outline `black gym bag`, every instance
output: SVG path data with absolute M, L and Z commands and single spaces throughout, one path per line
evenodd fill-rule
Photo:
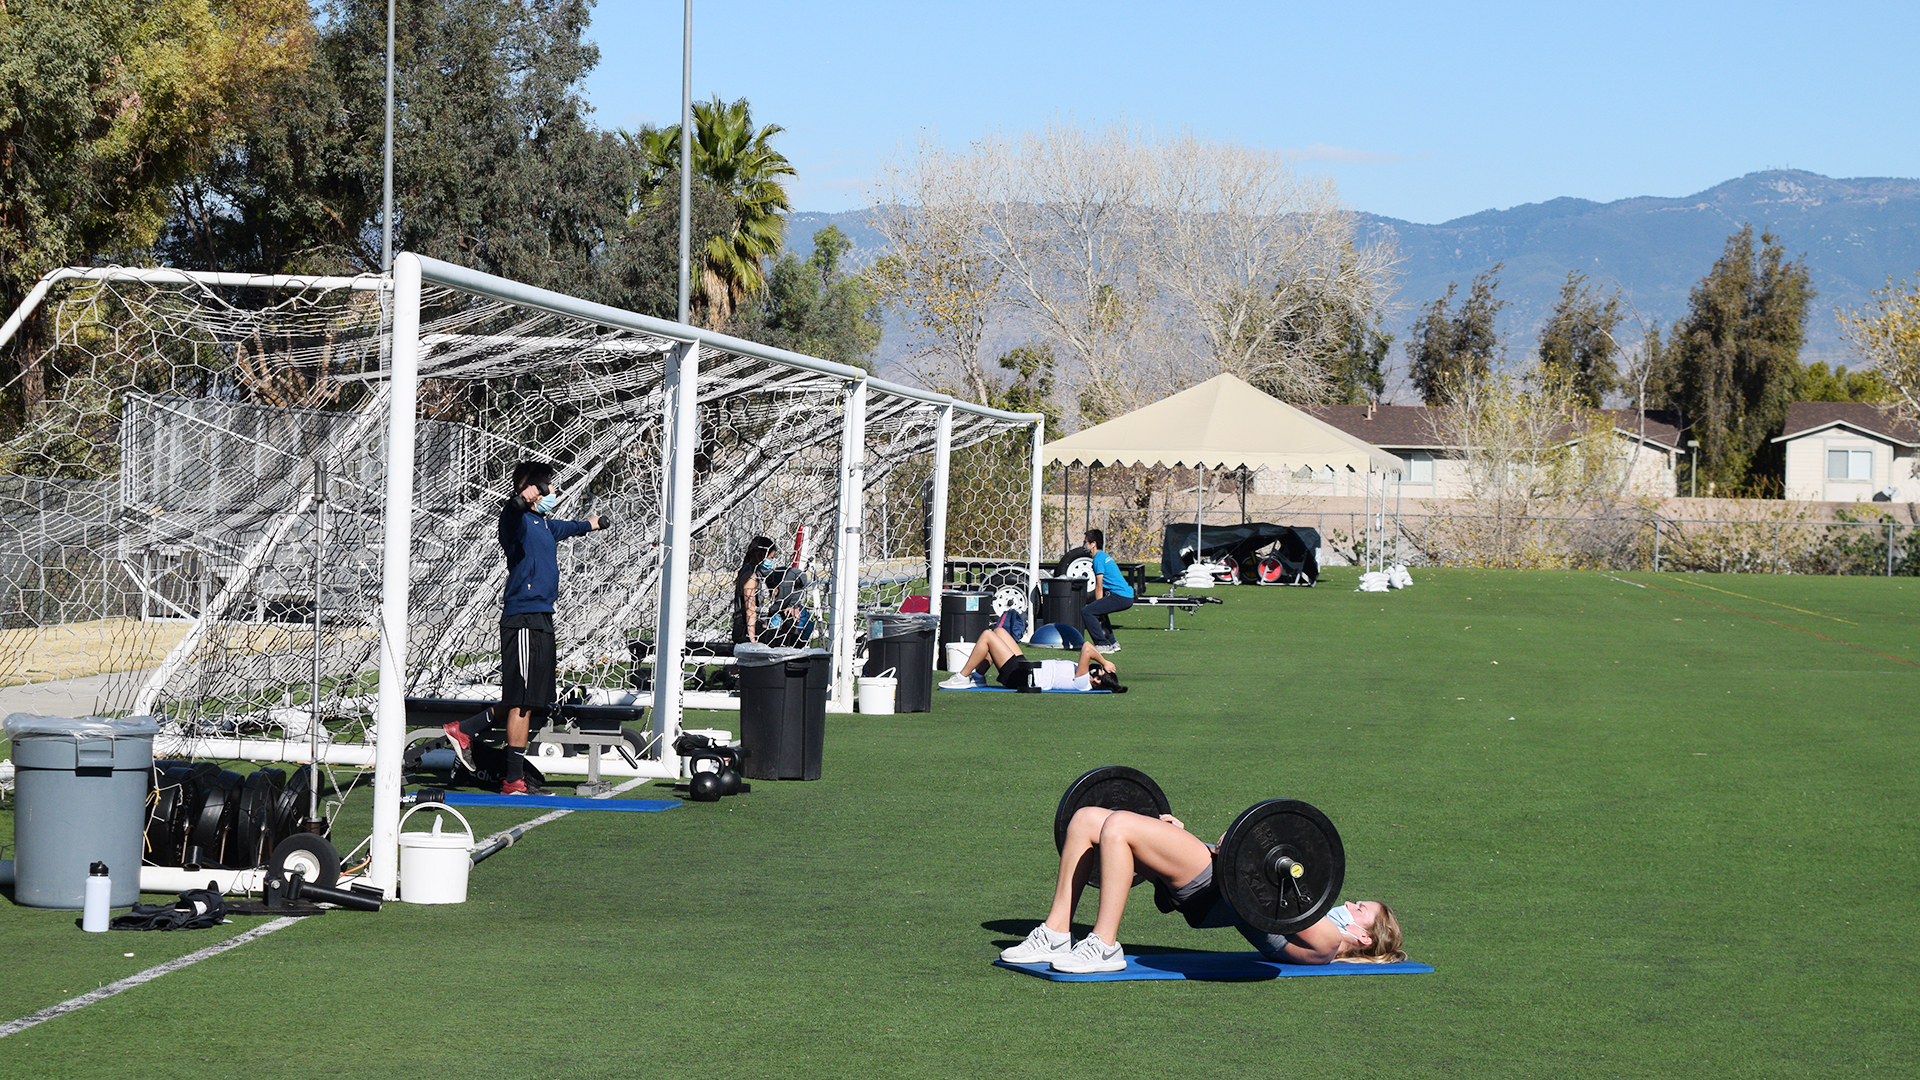
M 226 910 L 225 902 L 217 888 L 187 890 L 171 905 L 133 905 L 129 913 L 115 917 L 110 924 L 111 930 L 164 931 L 208 928 L 223 923 Z

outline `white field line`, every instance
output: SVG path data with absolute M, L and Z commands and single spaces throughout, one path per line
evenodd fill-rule
M 299 922 L 298 918 L 282 917 L 235 935 L 221 942 L 151 968 L 19 1019 L 0 1025 L 0 1038 L 6 1037 L 138 986 L 171 972 L 220 954 Z
M 294 917 L 282 917 L 235 935 L 219 943 L 167 962 L 29 1015 L 0 1025 L 0 1038 L 6 1037 L 138 986 L 164 975 L 238 947 L 301 921 Z M 523 835 L 528 830 L 576 812 L 571 810 L 555 810 L 513 828 L 493 834 L 482 846 L 517 830 Z M 635 777 L 596 798 L 608 798 L 632 788 L 653 777 Z

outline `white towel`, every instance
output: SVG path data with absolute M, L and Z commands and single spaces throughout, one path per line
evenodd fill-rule
M 1361 574 L 1356 591 L 1375 592 L 1384 592 L 1389 591 L 1390 587 L 1389 575 L 1383 571 L 1372 571 Z

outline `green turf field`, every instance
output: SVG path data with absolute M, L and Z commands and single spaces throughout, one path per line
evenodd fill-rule
M 1236 588 L 1168 634 L 1157 610 L 1120 616 L 1125 697 L 936 694 L 933 714 L 831 718 L 823 781 L 756 784 L 752 795 L 650 815 L 572 815 L 478 867 L 465 906 L 331 913 L 0 1041 L 0 1076 L 622 1076 L 1821 1077 L 1912 1075 L 1920 1065 L 1920 908 L 1916 892 L 1920 583 L 1910 579 L 1690 576 L 1598 573 L 1424 571 L 1405 592 L 1360 595 L 1337 569 L 1316 590 Z M 1349 856 L 1348 895 L 1386 899 L 1400 911 L 1412 957 L 1437 966 L 1433 975 L 1228 982 L 1045 983 L 988 964 L 1043 914 L 1055 863 L 1050 820 L 1061 789 L 1085 768 L 1116 762 L 1146 769 L 1196 832 L 1215 835 L 1248 803 L 1280 794 L 1315 802 L 1340 826 Z M 245 928 L 170 935 L 81 935 L 68 915 L 0 906 L 0 1022 L 22 1016 Z M 1130 949 L 1244 949 L 1232 930 L 1198 931 L 1159 913 L 1139 889 L 1120 937 Z M 484 831 L 533 813 L 475 811 Z

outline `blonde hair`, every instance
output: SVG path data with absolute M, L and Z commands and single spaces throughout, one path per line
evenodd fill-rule
M 1384 903 L 1380 903 L 1381 913 L 1368 928 L 1371 944 L 1363 945 L 1357 942 L 1343 941 L 1336 959 L 1366 963 L 1397 963 L 1406 960 L 1407 956 L 1403 949 L 1403 934 L 1392 909 Z

